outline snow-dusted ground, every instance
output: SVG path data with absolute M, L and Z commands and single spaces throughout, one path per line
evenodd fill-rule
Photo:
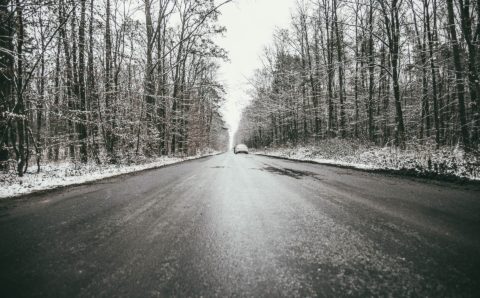
M 265 150 L 257 150 L 256 153 L 296 160 L 309 161 L 325 164 L 337 165 L 369 170 L 385 170 L 404 171 L 425 176 L 433 176 L 438 175 L 443 176 L 463 178 L 471 180 L 480 180 L 480 156 L 472 154 L 467 154 L 458 147 L 449 147 L 437 149 L 432 146 L 423 145 L 407 146 L 407 150 L 402 150 L 392 147 L 378 147 L 369 145 L 353 144 L 351 142 L 342 140 L 329 140 L 321 142 L 315 146 L 304 146 L 277 148 L 268 148 Z
M 36 174 L 36 166 L 31 166 L 29 171 L 22 177 L 17 177 L 14 173 L 6 174 L 0 173 L 0 198 L 13 197 L 44 190 L 52 189 L 64 186 L 80 184 L 123 174 L 135 172 L 159 167 L 184 161 L 221 153 L 219 152 L 211 151 L 205 154 L 199 154 L 195 156 L 185 157 L 161 157 L 141 164 L 123 165 L 125 164 L 111 165 L 112 164 L 99 165 L 92 163 L 85 164 L 68 162 L 51 163 L 42 165 L 42 169 L 40 173 Z

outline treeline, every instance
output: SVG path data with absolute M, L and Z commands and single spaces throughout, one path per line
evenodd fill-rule
M 219 59 L 225 59 L 227 54 L 212 41 L 215 35 L 221 34 L 225 29 L 217 24 L 218 9 L 229 0 L 219 5 L 212 0 L 140 0 L 136 1 L 118 0 L 0 0 L 0 160 L 4 166 L 13 161 L 19 176 L 26 171 L 29 163 L 35 162 L 40 170 L 41 161 L 53 161 L 69 159 L 81 162 L 113 163 L 133 161 L 137 158 L 176 154 L 189 155 L 207 148 L 223 149 L 228 140 L 228 133 L 219 112 L 224 93 L 223 88 L 216 79 Z
M 460 144 L 466 151 L 478 151 L 479 140 L 480 60 L 480 2 L 465 0 L 306 0 L 298 2 L 292 17 L 290 28 L 278 30 L 274 36 L 273 45 L 265 50 L 264 67 L 251 79 L 253 102 L 244 112 L 236 139 L 254 147 L 309 143 L 330 138 L 341 138 L 406 148 L 410 144 L 428 144 L 435 147 Z

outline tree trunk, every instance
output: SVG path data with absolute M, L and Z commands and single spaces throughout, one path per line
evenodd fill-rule
M 437 79 L 436 70 L 434 59 L 434 43 L 433 36 L 430 25 L 430 16 L 428 4 L 428 0 L 423 0 L 424 4 L 425 20 L 424 19 L 425 29 L 423 29 L 427 32 L 428 46 L 428 52 L 429 56 L 432 87 L 433 111 L 434 113 L 433 117 L 435 130 L 435 138 L 437 149 L 441 143 L 440 136 L 439 108 L 437 90 L 438 89 L 437 84 Z M 435 6 L 435 0 L 434 1 Z
M 146 60 L 144 88 L 145 88 L 145 94 L 144 96 L 146 104 L 146 112 L 147 130 L 149 136 L 156 136 L 153 134 L 155 113 L 155 88 L 153 78 L 153 61 L 152 63 L 153 48 L 155 43 L 153 26 L 151 10 L 151 4 L 150 0 L 144 0 L 146 20 L 147 45 L 146 52 Z M 147 146 L 148 150 L 151 155 L 153 148 L 153 144 L 150 140 Z
M 471 5 L 470 0 L 459 0 L 461 16 L 460 18 L 463 35 L 466 42 L 468 55 L 468 72 L 469 88 L 471 104 L 471 109 L 473 117 L 473 123 L 471 140 L 473 143 L 478 142 L 478 138 L 480 122 L 480 83 L 478 73 L 479 72 L 477 58 L 478 60 L 477 51 L 478 44 L 472 32 L 472 20 L 470 10 Z M 480 3 L 476 4 L 480 6 Z
M 2 66 L 0 69 L 0 110 L 5 111 L 11 111 L 14 101 L 12 97 L 12 93 L 14 76 L 14 57 L 9 54 L 14 52 L 13 40 L 14 30 L 15 26 L 10 18 L 11 12 L 9 9 L 10 5 L 10 0 L 0 0 L 0 49 L 5 50 L 0 52 L 0 65 Z M 9 136 L 13 134 L 13 128 L 12 123 L 4 113 L 0 113 L 0 162 L 6 162 L 9 158 L 9 151 L 4 147 L 8 147 L 9 143 Z M 0 170 L 2 166 L 0 163 Z
M 115 163 L 116 159 L 114 151 L 115 144 L 113 127 L 114 128 L 113 120 L 112 103 L 113 96 L 112 79 L 112 43 L 110 22 L 111 16 L 111 11 L 110 0 L 106 0 L 106 14 L 105 37 L 105 121 L 106 119 L 105 127 L 106 125 L 105 134 L 105 143 L 110 163 Z
M 453 0 L 446 0 L 448 16 L 448 24 L 452 49 L 453 59 L 455 71 L 456 79 L 456 87 L 457 93 L 458 107 L 460 126 L 462 141 L 466 151 L 470 151 L 470 139 L 468 130 L 467 126 L 465 106 L 465 93 L 464 78 L 463 76 L 464 70 L 460 55 L 460 48 L 457 37 L 456 33 L 455 22 L 455 18 L 453 4 Z
M 92 154 L 97 164 L 101 162 L 99 158 L 99 148 L 98 144 L 96 140 L 96 136 L 98 131 L 98 125 L 102 125 L 102 120 L 99 114 L 95 115 L 94 111 L 98 111 L 99 107 L 95 108 L 98 102 L 98 95 L 96 89 L 95 79 L 94 56 L 93 52 L 94 42 L 93 33 L 94 13 L 94 9 L 93 4 L 95 0 L 91 0 L 90 5 L 89 36 L 89 45 L 87 63 L 87 79 L 86 100 L 87 120 L 89 124 L 87 131 L 87 138 L 90 133 L 92 143 L 91 148 Z M 92 124 L 98 122 L 100 124 Z
M 339 92 L 340 116 L 340 124 L 339 131 L 342 138 L 346 138 L 346 125 L 345 102 L 345 97 L 344 76 L 343 53 L 343 37 L 342 37 L 339 29 L 337 11 L 337 0 L 333 0 L 333 10 L 334 20 L 333 20 L 335 27 L 336 41 L 338 68 Z
M 25 120 L 26 122 L 23 94 L 23 55 L 24 33 L 23 8 L 20 0 L 16 0 L 15 4 L 17 27 L 17 37 L 16 56 L 17 60 L 16 79 L 16 90 L 17 102 L 15 106 L 14 113 L 17 118 L 17 135 L 18 143 L 17 162 L 18 160 L 17 171 L 18 176 L 22 177 L 24 173 L 24 168 L 26 164 L 26 154 L 24 146 L 25 142 Z
M 400 58 L 399 54 L 400 44 L 400 33 L 399 12 L 401 3 L 396 0 L 392 0 L 390 7 L 387 8 L 385 4 L 381 0 L 382 9 L 384 16 L 385 23 L 387 34 L 390 56 L 391 72 L 396 115 L 396 133 L 395 135 L 396 145 L 403 149 L 405 146 L 405 129 L 403 117 L 403 112 L 401 102 L 400 86 L 399 67 Z
M 86 0 L 80 0 L 81 6 L 81 12 L 79 30 L 79 48 L 78 71 L 78 93 L 80 112 L 80 121 L 78 125 L 79 138 L 80 146 L 80 160 L 84 163 L 88 162 L 87 141 L 88 141 L 87 134 L 87 125 L 86 127 L 87 116 L 85 86 L 85 54 L 84 56 L 85 48 L 85 36 L 86 16 L 85 18 L 86 10 Z
M 368 132 L 369 140 L 373 142 L 375 141 L 375 131 L 373 109 L 374 109 L 373 94 L 375 89 L 374 86 L 374 55 L 373 32 L 373 23 L 374 19 L 373 14 L 374 6 L 372 0 L 370 3 L 368 20 L 369 24 L 368 49 L 368 66 L 369 80 L 368 87 L 369 85 L 368 94 L 367 108 L 368 126 Z

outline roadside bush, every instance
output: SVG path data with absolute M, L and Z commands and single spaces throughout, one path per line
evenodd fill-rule
M 478 152 L 468 154 L 458 146 L 452 147 L 445 146 L 437 149 L 433 143 L 422 144 L 410 143 L 405 150 L 394 147 L 378 147 L 371 143 L 360 143 L 342 139 L 332 139 L 328 140 L 323 140 L 314 145 L 295 147 L 271 148 L 267 150 L 267 154 L 301 160 L 309 160 L 324 163 L 347 165 L 360 168 L 379 169 L 402 171 L 413 173 L 423 176 L 438 176 L 455 177 L 473 179 L 480 179 L 480 157 Z

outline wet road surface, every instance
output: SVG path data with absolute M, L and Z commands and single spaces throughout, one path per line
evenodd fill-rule
M 38 296 L 47 297 L 99 296 L 103 297 L 228 296 L 311 296 L 328 297 L 351 296 L 457 296 L 474 297 L 480 295 L 480 192 L 478 187 L 431 182 L 250 155 L 235 155 L 229 153 L 126 176 L 119 177 L 48 193 L 0 201 L 0 297 Z

